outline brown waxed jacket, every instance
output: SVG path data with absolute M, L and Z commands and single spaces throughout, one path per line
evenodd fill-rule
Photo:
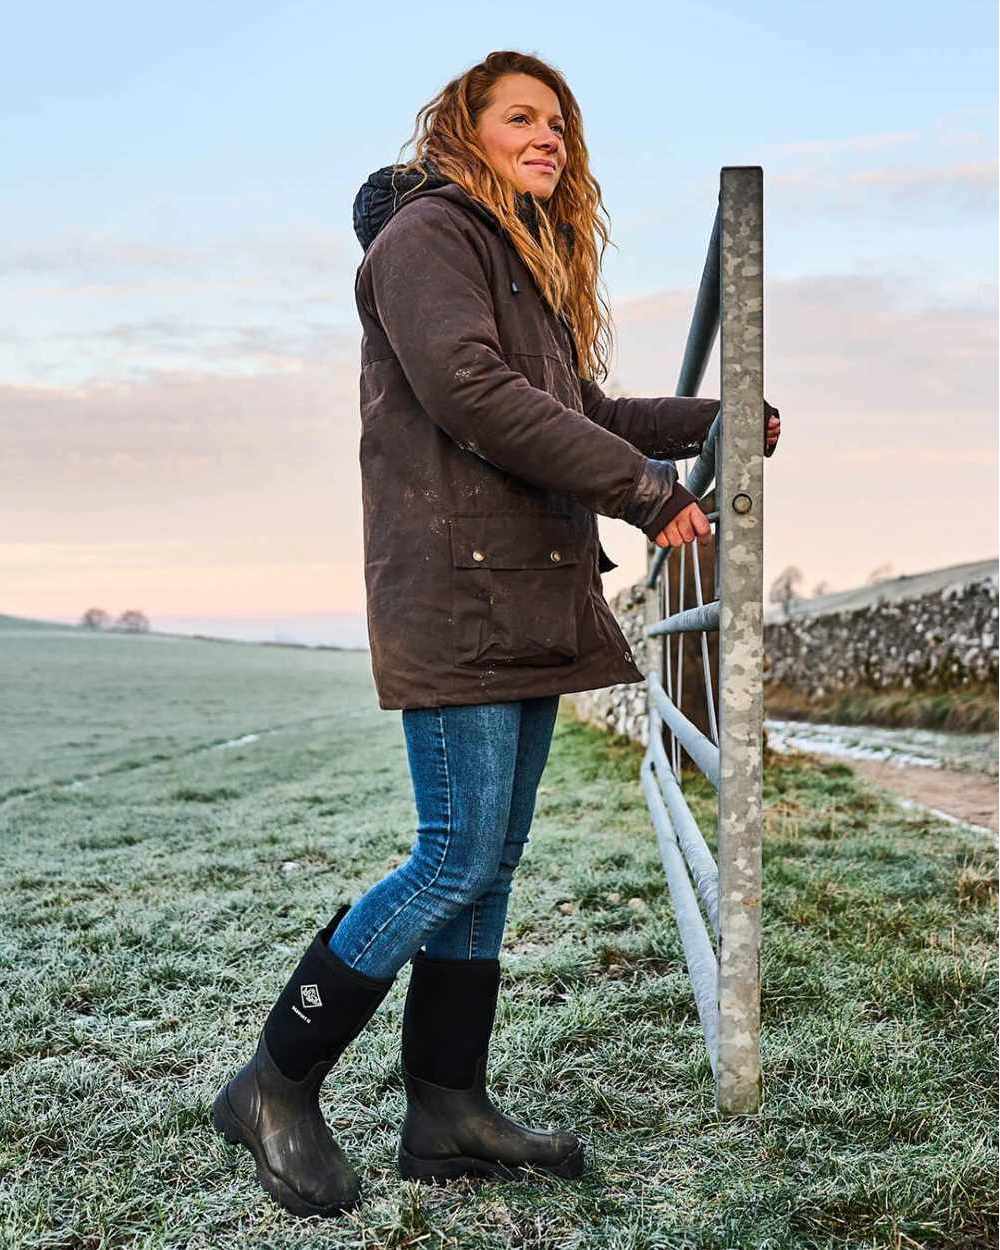
M 607 398 L 597 384 L 579 379 L 572 336 L 541 295 L 527 267 L 493 215 L 453 182 L 435 178 L 400 199 L 394 188 L 392 210 L 360 236 L 367 250 L 356 277 L 356 299 L 363 330 L 360 440 L 368 627 L 372 666 L 380 707 L 392 709 L 508 701 L 641 681 L 642 675 L 602 593 L 596 512 L 626 520 L 653 538 L 693 497 L 680 485 L 671 459 L 694 455 L 718 409 L 718 400 L 695 398 Z

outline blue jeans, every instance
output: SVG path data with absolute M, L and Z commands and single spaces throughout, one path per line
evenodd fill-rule
M 513 876 L 529 834 L 537 789 L 548 755 L 559 702 L 559 695 L 501 703 L 402 710 L 402 718 L 419 825 L 409 859 L 368 890 L 350 909 L 330 938 L 330 949 L 352 968 L 377 979 L 391 978 L 422 946 L 433 959 L 491 959 L 499 956 Z

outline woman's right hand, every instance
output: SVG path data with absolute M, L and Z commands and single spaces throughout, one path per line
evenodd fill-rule
M 683 544 L 711 535 L 711 523 L 697 503 L 692 503 L 673 518 L 655 540 L 655 546 L 678 548 Z

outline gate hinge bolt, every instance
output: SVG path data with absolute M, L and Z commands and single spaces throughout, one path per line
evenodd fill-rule
M 738 493 L 733 499 L 732 504 L 734 511 L 741 515 L 750 512 L 752 505 L 752 500 L 750 496 L 744 493 Z

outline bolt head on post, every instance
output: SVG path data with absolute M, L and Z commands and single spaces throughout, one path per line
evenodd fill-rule
M 744 493 L 739 493 L 733 498 L 732 505 L 735 512 L 742 515 L 749 513 L 752 507 L 752 500 L 750 496 Z

